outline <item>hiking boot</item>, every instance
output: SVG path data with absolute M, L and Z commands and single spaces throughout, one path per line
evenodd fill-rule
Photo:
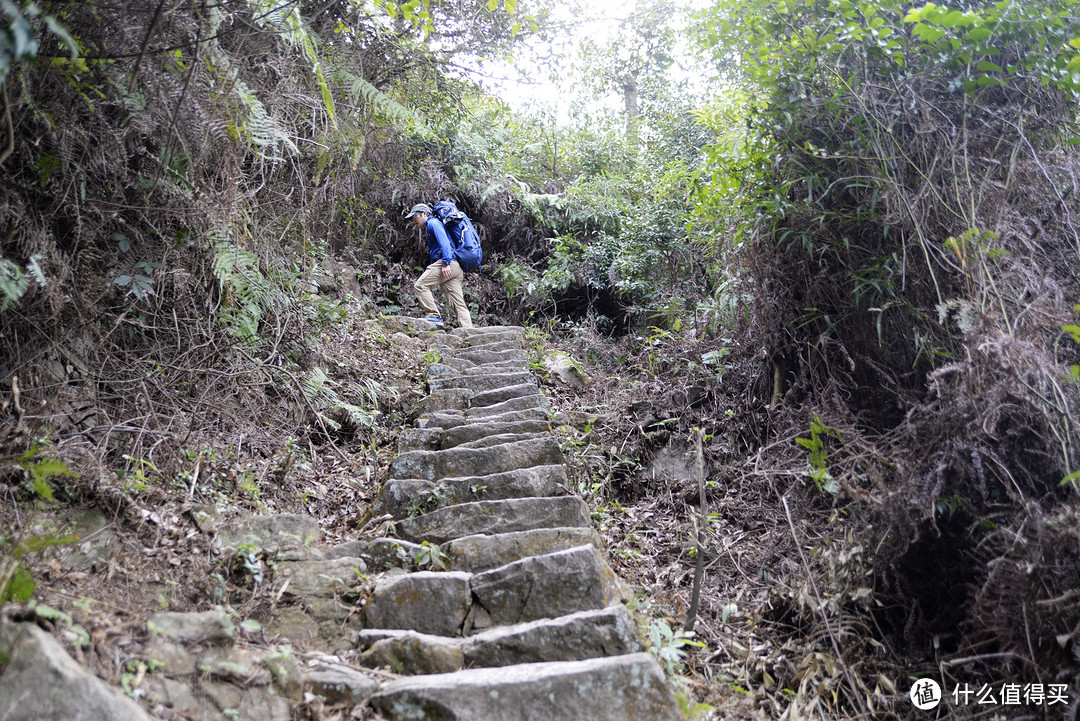
M 444 326 L 444 323 L 441 317 L 433 316 L 422 317 L 421 320 L 432 323 L 440 327 Z

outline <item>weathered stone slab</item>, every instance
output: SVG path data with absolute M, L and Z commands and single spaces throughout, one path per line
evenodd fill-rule
M 461 375 L 463 374 L 451 374 L 432 377 L 428 381 L 428 386 L 430 391 L 452 388 L 462 388 L 477 392 L 526 383 L 530 383 L 536 388 L 535 378 L 530 372 L 524 371 L 511 372 Z
M 441 548 L 450 568 L 475 573 L 486 571 L 532 556 L 536 556 L 590 544 L 601 549 L 601 540 L 597 532 L 591 527 L 572 528 L 546 528 L 493 535 L 472 535 L 453 540 Z
M 473 576 L 471 586 L 476 605 L 472 619 L 472 629 L 483 630 L 495 625 L 512 624 L 546 618 L 552 618 L 580 611 L 602 608 L 606 605 L 603 583 L 603 565 L 595 546 L 583 546 L 577 548 L 528 558 Z
M 463 411 L 438 411 L 426 414 L 417 420 L 418 426 L 425 428 L 441 427 L 448 430 L 467 425 L 474 425 L 480 423 L 502 423 L 528 421 L 546 421 L 550 418 L 548 412 L 544 406 L 515 411 L 507 411 L 497 414 L 488 413 L 484 418 L 474 418 L 466 416 Z
M 441 544 L 454 539 L 476 534 L 488 535 L 555 527 L 589 527 L 590 521 L 587 508 L 582 500 L 574 495 L 565 497 L 520 498 L 492 501 L 482 501 L 443 507 L 416 517 L 403 519 L 396 524 L 399 537 L 416 542 L 428 541 Z
M 371 699 L 371 704 L 391 721 L 434 719 L 441 721 L 521 721 L 526 718 L 548 721 L 681 721 L 685 719 L 666 684 L 662 669 L 648 653 L 562 663 L 527 664 L 491 669 L 471 669 L 451 674 L 432 675 L 393 681 Z
M 472 423 L 480 419 L 494 420 L 498 417 L 508 413 L 533 409 L 546 409 L 549 405 L 548 399 L 540 393 L 526 396 L 513 398 L 502 402 L 480 407 L 473 406 L 465 411 L 465 415 Z M 547 415 L 545 410 L 543 418 Z
M 502 335 L 511 334 L 517 337 L 524 338 L 525 328 L 520 326 L 485 326 L 487 327 L 457 328 L 450 331 L 449 335 L 460 337 L 469 340 L 473 340 L 479 338 L 489 338 L 495 335 Z
M 219 532 L 218 541 L 221 546 L 234 549 L 247 545 L 254 546 L 268 552 L 272 552 L 303 548 L 321 540 L 322 532 L 316 520 L 310 516 L 298 514 L 276 514 L 272 515 L 252 515 L 239 517 L 224 524 Z
M 460 348 L 464 350 L 475 350 L 494 351 L 499 352 L 514 349 L 522 350 L 522 343 L 520 339 L 505 335 L 492 335 L 486 337 L 482 340 L 478 339 L 464 343 Z
M 537 385 L 532 381 L 515 385 L 499 387 L 474 393 L 468 399 L 468 408 L 473 409 L 492 406 L 513 399 L 524 398 L 540 394 Z
M 362 558 L 354 557 L 341 557 L 330 560 L 280 563 L 276 571 L 289 579 L 286 593 L 302 597 L 331 598 L 356 593 L 362 577 L 368 567 Z
M 518 348 L 499 351 L 492 351 L 481 349 L 456 351 L 451 358 L 443 360 L 451 364 L 455 361 L 467 361 L 474 364 L 495 363 L 509 361 L 519 361 L 524 362 L 526 358 L 524 351 Z
M 450 375 L 454 376 L 463 375 L 484 375 L 492 373 L 500 373 L 519 372 L 527 370 L 528 366 L 527 362 L 523 360 L 502 361 L 485 364 L 478 364 L 448 357 L 441 362 L 429 365 L 426 371 L 427 379 Z
M 454 447 L 474 449 L 488 448 L 508 443 L 513 443 L 526 440 L 540 439 L 551 436 L 550 432 L 546 431 L 527 433 L 516 433 L 494 434 L 475 440 L 459 444 Z
M 492 435 L 515 434 L 526 434 L 550 432 L 550 423 L 545 419 L 532 419 L 517 421 L 488 421 L 460 426 L 443 431 L 442 448 L 450 448 L 479 440 Z
M 389 478 L 431 480 L 478 475 L 486 475 L 541 465 L 559 464 L 563 462 L 560 447 L 553 437 L 518 442 L 482 449 L 455 448 L 437 451 L 414 451 L 397 456 L 391 464 L 388 474 Z
M 202 612 L 161 612 L 152 614 L 146 624 L 151 634 L 158 635 L 173 641 L 182 641 L 192 643 L 231 643 L 235 632 L 235 627 L 228 615 L 221 609 Z
M 305 684 L 311 693 L 321 697 L 329 704 L 361 705 L 380 689 L 378 682 L 358 671 L 342 666 L 316 668 L 305 675 Z
M 150 721 L 139 705 L 82 668 L 70 657 L 53 637 L 35 625 L 2 623 L 0 627 L 0 649 L 7 660 L 0 675 L 0 718 L 8 721 Z
M 415 630 L 422 633 L 446 636 L 453 636 L 458 633 L 471 605 L 471 597 L 469 583 L 470 575 L 462 572 L 417 572 L 384 579 L 378 582 L 364 609 L 365 626 L 370 628 Z
M 324 557 L 328 560 L 339 558 L 357 557 L 363 559 L 370 571 L 379 572 L 394 568 L 407 568 L 412 564 L 412 560 L 421 547 L 407 541 L 390 538 L 359 539 L 344 543 L 326 550 Z M 383 511 L 376 515 L 382 515 Z
M 564 465 L 549 464 L 482 476 L 469 476 L 461 478 L 445 478 L 438 481 L 431 481 L 416 479 L 388 479 L 373 506 L 371 511 L 378 517 L 389 513 L 394 519 L 401 519 L 444 506 L 477 501 L 564 495 L 567 482 Z
M 442 410 L 465 409 L 469 407 L 473 392 L 463 388 L 447 388 L 434 391 L 424 398 L 421 408 L 423 412 L 433 412 Z
M 414 631 L 374 631 L 366 630 L 359 633 L 358 644 L 365 649 L 356 662 L 370 668 L 385 668 L 395 673 L 409 675 L 447 673 L 463 669 L 464 658 L 460 639 L 418 633 Z
M 517 625 L 494 628 L 466 639 L 462 648 L 465 664 L 469 667 L 489 667 L 528 663 L 581 660 L 641 652 L 645 650 L 632 615 L 623 605 L 596 610 L 584 611 L 553 619 L 544 619 Z
M 420 450 L 439 450 L 444 447 L 443 440 L 445 433 L 443 429 L 436 427 L 429 428 L 410 428 L 403 431 L 398 438 L 397 453 L 403 453 Z

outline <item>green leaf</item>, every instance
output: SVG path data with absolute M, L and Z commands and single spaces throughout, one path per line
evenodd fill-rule
M 497 0 L 488 0 L 487 7 L 490 12 L 494 12 L 496 9 L 498 4 Z
M 46 481 L 39 478 L 33 478 L 33 489 L 37 495 L 49 501 L 54 500 L 53 487 Z
M 30 599 L 36 587 L 36 582 L 30 572 L 24 567 L 20 565 L 16 569 L 11 578 L 3 589 L 0 589 L 0 604 L 10 601 L 14 601 L 18 603 L 22 603 Z
M 973 29 L 967 33 L 966 38 L 974 42 L 982 42 L 988 39 L 993 35 L 990 29 L 983 27 Z
M 1070 473 L 1064 477 L 1060 483 L 1060 485 L 1066 485 L 1073 482 L 1080 480 L 1080 470 L 1078 470 Z
M 59 475 L 73 475 L 65 463 L 58 459 L 47 457 L 38 461 L 31 466 L 30 471 L 35 478 L 44 479 Z
M 1002 72 L 1002 68 L 998 65 L 989 61 L 984 60 L 977 63 L 977 69 L 982 72 Z

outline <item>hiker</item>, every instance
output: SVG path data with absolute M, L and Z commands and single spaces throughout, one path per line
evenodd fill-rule
M 438 286 L 442 289 L 452 307 L 459 326 L 465 328 L 473 327 L 470 313 L 463 297 L 462 286 L 464 273 L 456 257 L 445 227 L 439 219 L 432 216 L 432 207 L 422 203 L 413 206 L 405 218 L 412 219 L 416 226 L 424 229 L 430 264 L 413 285 L 420 305 L 427 316 L 425 320 L 442 325 L 443 321 L 431 291 Z

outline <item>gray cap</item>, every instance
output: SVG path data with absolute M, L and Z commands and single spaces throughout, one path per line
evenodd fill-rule
M 411 218 L 418 213 L 421 212 L 431 215 L 433 211 L 431 207 L 426 204 L 421 203 L 413 206 L 411 210 L 403 217 L 407 219 Z

